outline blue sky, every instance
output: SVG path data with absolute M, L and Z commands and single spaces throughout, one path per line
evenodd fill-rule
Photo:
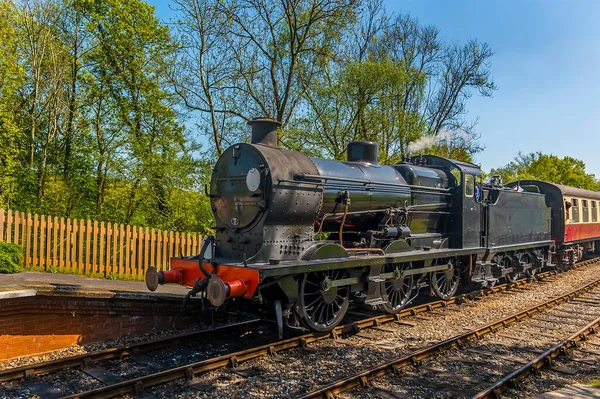
M 468 105 L 469 115 L 474 118 L 479 115 L 478 131 L 485 150 L 475 158 L 486 170 L 506 164 L 520 151 L 526 153 L 538 151 L 579 158 L 586 163 L 587 171 L 600 177 L 600 22 L 600 0 L 501 0 L 483 1 L 403 0 L 399 1 L 387 1 L 387 10 L 412 14 L 422 23 L 438 26 L 442 40 L 463 43 L 472 38 L 489 43 L 495 50 L 491 71 L 498 88 L 492 98 L 472 97 Z
M 496 52 L 492 59 L 492 75 L 498 89 L 492 98 L 472 97 L 468 104 L 470 118 L 479 117 L 478 132 L 486 149 L 475 157 L 485 170 L 506 164 L 520 152 L 528 153 L 538 151 L 579 158 L 586 163 L 587 171 L 600 177 L 600 22 L 600 0 L 463 0 L 459 1 L 437 0 L 384 0 L 388 11 L 410 14 L 422 23 L 438 26 L 442 41 L 463 43 L 473 38 L 489 43 Z M 172 14 L 168 7 L 170 1 L 150 0 L 157 8 L 157 16 L 166 21 Z

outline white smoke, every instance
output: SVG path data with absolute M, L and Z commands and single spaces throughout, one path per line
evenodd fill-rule
M 438 143 L 438 137 L 433 135 L 431 136 L 423 136 L 416 140 L 408 144 L 407 148 L 407 152 L 412 154 L 419 153 L 426 149 L 430 148 L 434 146 Z
M 425 150 L 437 145 L 444 143 L 449 144 L 455 141 L 461 140 L 465 143 L 469 143 L 473 137 L 468 133 L 461 129 L 453 130 L 442 128 L 434 135 L 429 135 L 423 136 L 407 145 L 407 152 L 413 154 L 421 153 Z

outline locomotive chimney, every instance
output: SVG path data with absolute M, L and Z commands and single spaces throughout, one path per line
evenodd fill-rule
M 355 141 L 349 143 L 347 147 L 347 162 L 356 162 L 363 163 L 376 166 L 379 165 L 378 158 L 378 146 L 376 142 L 364 141 Z
M 261 144 L 270 146 L 277 147 L 277 131 L 281 124 L 280 122 L 269 118 L 254 118 L 246 123 L 251 127 L 251 144 Z

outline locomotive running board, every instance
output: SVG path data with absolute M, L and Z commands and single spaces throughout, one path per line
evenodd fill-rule
M 485 254 L 486 248 L 480 247 L 475 248 L 461 249 L 433 249 L 425 251 L 419 250 L 383 255 L 358 255 L 341 258 L 335 258 L 304 261 L 282 261 L 278 264 L 274 265 L 268 264 L 248 264 L 248 268 L 254 269 L 259 271 L 262 279 L 268 277 L 274 277 L 318 271 L 362 267 L 410 262 L 424 262 L 423 268 L 410 270 L 421 270 L 432 266 L 433 260 L 443 258 L 447 258 L 481 254 Z M 424 271 L 418 271 L 414 274 L 420 274 Z M 438 270 L 442 270 L 447 266 L 443 264 L 443 268 Z

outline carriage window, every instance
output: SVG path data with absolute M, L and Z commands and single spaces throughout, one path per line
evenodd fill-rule
M 475 180 L 473 175 L 465 175 L 465 196 L 468 197 L 473 197 L 474 193 L 474 182 Z
M 585 223 L 589 222 L 589 215 L 588 204 L 588 200 L 582 200 L 582 221 Z
M 571 210 L 572 216 L 572 222 L 575 223 L 579 223 L 579 204 L 578 199 L 572 199 L 572 212 Z
M 592 222 L 596 222 L 598 221 L 597 206 L 597 201 L 592 201 L 591 204 L 591 216 Z

